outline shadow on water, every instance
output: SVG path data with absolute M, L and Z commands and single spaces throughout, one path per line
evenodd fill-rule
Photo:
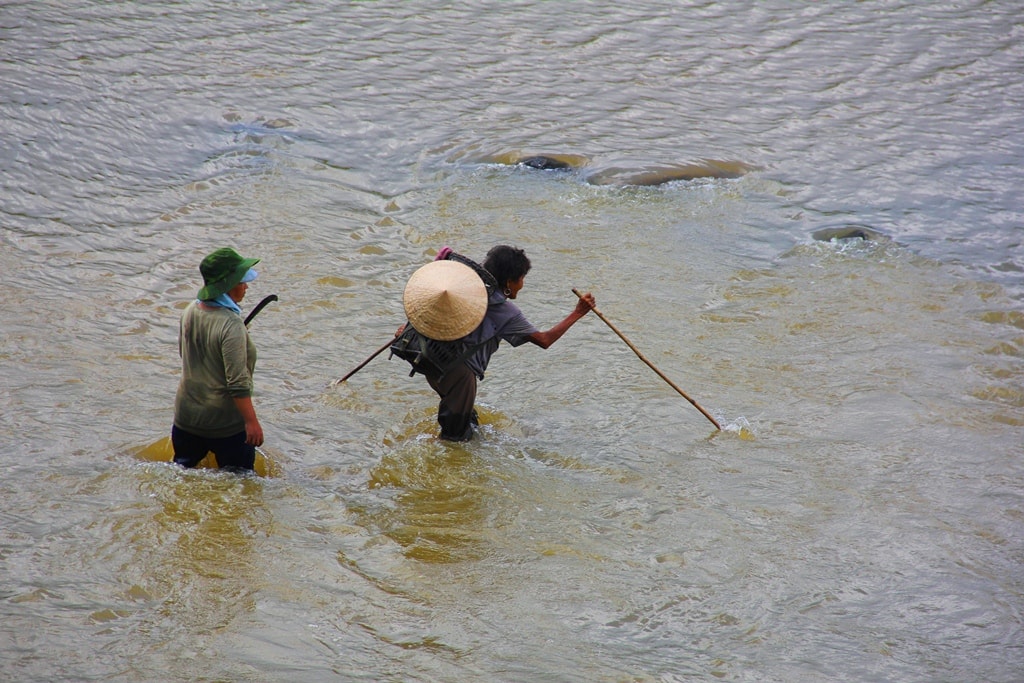
M 210 470 L 185 470 L 157 463 L 132 463 L 87 479 L 72 473 L 53 474 L 51 480 L 64 485 L 65 500 L 55 506 L 66 520 L 67 527 L 60 537 L 37 545 L 32 571 L 25 578 L 60 599 L 37 600 L 33 607 L 40 617 L 74 633 L 75 644 L 50 650 L 44 660 L 23 662 L 39 676 L 33 680 L 77 680 L 109 677 L 98 673 L 111 657 L 122 658 L 119 674 L 125 680 L 205 680 L 210 671 L 229 672 L 236 681 L 251 672 L 233 650 L 244 647 L 234 634 L 244 631 L 256 612 L 257 597 L 267 586 L 267 570 L 259 546 L 273 531 L 264 496 L 264 479 Z M 67 590 L 69 576 L 88 576 L 74 591 Z
M 202 676 L 209 666 L 220 666 L 226 649 L 235 647 L 222 636 L 245 630 L 245 623 L 255 614 L 257 597 L 265 586 L 265 572 L 258 547 L 260 538 L 270 534 L 269 524 L 262 479 L 211 470 L 180 471 L 152 471 L 156 476 L 142 478 L 142 492 L 157 500 L 156 512 L 149 517 L 122 520 L 132 527 L 129 538 L 117 541 L 132 553 L 133 595 L 137 600 L 150 603 L 151 608 L 137 617 L 133 628 L 149 635 L 149 648 L 156 659 L 146 661 L 146 667 L 166 658 L 165 665 L 179 676 Z
M 384 443 L 393 446 L 371 470 L 368 485 L 372 489 L 392 489 L 395 493 L 391 509 L 369 513 L 365 523 L 380 528 L 381 533 L 399 544 L 408 558 L 430 563 L 447 563 L 480 559 L 492 553 L 490 535 L 515 508 L 509 489 L 514 486 L 511 473 L 503 471 L 495 452 L 496 429 L 508 429 L 507 419 L 496 413 L 480 409 L 481 426 L 472 441 L 464 443 L 445 442 L 434 436 L 436 426 L 432 411 L 403 432 L 389 434 Z

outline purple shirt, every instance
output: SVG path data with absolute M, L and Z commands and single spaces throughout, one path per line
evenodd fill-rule
M 521 345 L 527 341 L 529 336 L 539 331 L 523 314 L 520 309 L 501 292 L 496 291 L 490 295 L 487 311 L 483 321 L 475 330 L 464 338 L 469 345 L 484 344 L 465 361 L 479 378 L 483 379 L 485 371 L 491 357 L 497 349 L 502 339 L 514 347 Z

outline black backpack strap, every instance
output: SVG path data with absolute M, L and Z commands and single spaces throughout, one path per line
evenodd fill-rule
M 484 283 L 488 296 L 499 289 L 498 283 L 493 275 L 479 264 L 465 256 L 452 251 L 444 259 L 456 261 L 468 266 L 474 270 Z

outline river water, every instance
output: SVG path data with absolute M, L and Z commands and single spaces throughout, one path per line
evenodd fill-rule
M 464 3 L 162 2 L 104 3 L 70 0 L 0 5 L 2 209 L 0 406 L 0 679 L 16 681 L 1018 681 L 1024 678 L 1024 217 L 1020 197 L 1024 151 L 1024 13 L 1017 2 L 498 2 Z M 599 308 L 643 354 L 724 426 L 721 432 L 647 367 L 597 316 L 589 315 L 552 348 L 499 349 L 480 390 L 481 434 L 465 446 L 436 441 L 433 393 L 399 361 L 380 356 L 340 387 L 331 383 L 367 357 L 402 323 L 401 292 L 407 277 L 445 244 L 478 259 L 496 242 L 523 246 L 534 262 L 519 304 L 541 329 L 558 322 L 574 305 L 573 287 L 595 292 Z M 201 256 L 224 244 L 263 259 L 245 307 L 278 293 L 249 329 L 259 350 L 256 402 L 277 476 L 262 478 L 180 469 L 136 456 L 168 433 L 178 374 L 177 316 L 198 287 Z M 572 160 L 571 170 L 539 170 L 509 163 L 536 154 Z M 680 169 L 699 178 L 640 186 L 643 175 L 666 178 Z

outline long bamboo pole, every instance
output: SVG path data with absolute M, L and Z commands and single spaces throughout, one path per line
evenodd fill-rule
M 647 365 L 667 383 L 702 413 L 718 430 L 722 429 L 719 423 L 703 408 L 693 399 L 688 395 L 643 355 L 631 341 L 610 321 L 594 306 L 590 309 L 615 332 L 630 348 L 637 356 L 641 360 Z M 583 295 L 576 288 L 572 288 L 573 293 L 582 299 Z
M 389 340 L 372 354 L 342 378 L 334 382 L 334 385 L 339 385 L 344 382 L 353 375 L 364 367 L 377 356 L 389 348 L 394 341 L 394 338 Z

